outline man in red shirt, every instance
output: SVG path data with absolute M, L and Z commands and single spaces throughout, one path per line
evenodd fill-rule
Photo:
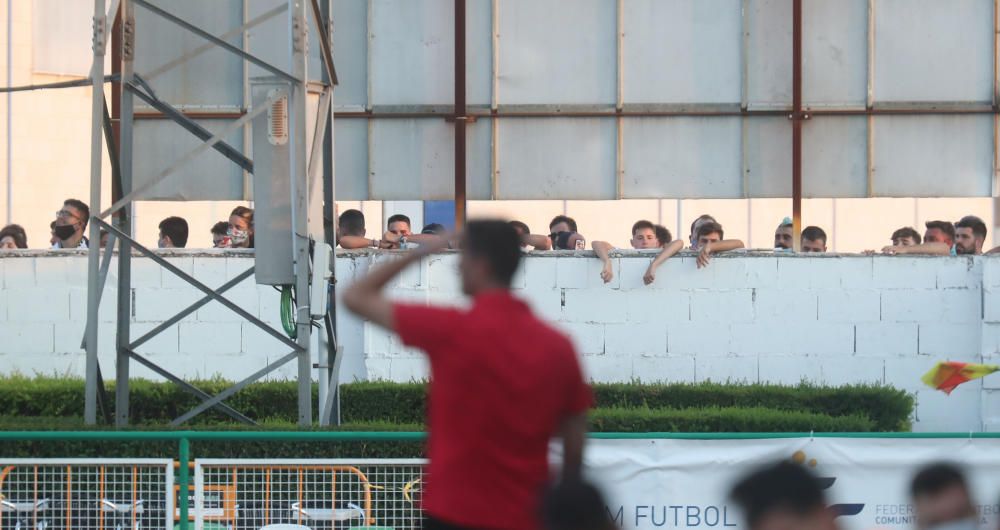
M 540 529 L 541 494 L 550 480 L 547 455 L 550 440 L 557 436 L 563 439 L 562 480 L 579 478 L 586 427 L 586 411 L 593 400 L 570 340 L 534 316 L 527 305 L 512 296 L 509 285 L 521 259 L 520 240 L 514 228 L 502 221 L 475 221 L 467 224 L 462 242 L 463 253 L 460 262 L 463 291 L 474 299 L 470 310 L 447 309 L 392 302 L 382 291 L 386 284 L 404 269 L 437 249 L 425 244 L 405 256 L 369 273 L 344 292 L 343 301 L 351 311 L 399 334 L 405 344 L 423 349 L 430 359 L 428 470 L 422 505 L 427 517 L 424 529 L 501 529 L 533 530 Z

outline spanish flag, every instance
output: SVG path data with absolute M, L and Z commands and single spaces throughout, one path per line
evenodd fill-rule
M 1000 366 L 948 361 L 946 362 L 939 362 L 928 372 L 922 377 L 922 381 L 929 386 L 949 394 L 960 384 L 983 377 L 989 374 L 1000 370 Z

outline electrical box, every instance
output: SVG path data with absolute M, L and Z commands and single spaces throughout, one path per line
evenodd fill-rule
M 295 284 L 292 218 L 291 146 L 289 141 L 290 85 L 277 77 L 262 77 L 251 79 L 252 104 L 255 109 L 267 104 L 269 108 L 252 120 L 252 156 L 254 165 L 253 184 L 254 216 L 255 275 L 257 284 L 276 285 Z

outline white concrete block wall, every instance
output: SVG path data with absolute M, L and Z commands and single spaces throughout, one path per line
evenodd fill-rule
M 613 257 L 615 280 L 605 285 L 599 278 L 600 265 L 590 252 L 530 254 L 515 279 L 515 295 L 525 300 L 538 314 L 567 333 L 580 351 L 586 372 L 595 381 L 695 382 L 700 381 L 738 381 L 794 384 L 803 381 L 834 385 L 875 382 L 891 384 L 914 394 L 918 402 L 914 423 L 916 430 L 1000 430 L 1000 375 L 963 385 L 950 396 L 923 387 L 918 378 L 940 359 L 1000 363 L 1000 260 L 989 258 L 944 258 L 733 254 L 715 258 L 707 269 L 697 270 L 693 256 L 678 256 L 660 267 L 655 284 L 646 287 L 641 278 L 652 256 L 629 251 Z M 86 317 L 85 255 L 69 253 L 29 252 L 0 256 L 0 367 L 7 372 L 83 375 L 84 357 L 80 345 Z M 280 342 L 213 301 L 139 348 L 140 352 L 181 376 L 241 378 L 288 352 Z M 341 379 L 423 380 L 428 374 L 426 361 L 418 351 L 402 346 L 398 338 L 343 311 L 337 312 L 339 338 L 345 350 Z M 138 337 L 202 295 L 146 258 L 135 258 L 132 274 L 132 337 Z M 457 253 L 435 255 L 407 271 L 389 288 L 397 300 L 467 307 L 457 275 Z M 169 261 L 212 287 L 221 285 L 252 265 L 252 256 L 198 252 L 172 254 Z M 251 278 L 230 289 L 227 296 L 280 331 L 278 293 L 268 286 L 257 286 Z M 115 266 L 114 262 L 100 312 L 100 359 L 107 378 L 114 366 Z M 338 288 L 345 287 L 375 264 L 395 258 L 392 254 L 346 253 L 336 259 Z M 156 378 L 148 369 L 133 364 L 134 375 Z M 273 375 L 294 378 L 294 364 Z

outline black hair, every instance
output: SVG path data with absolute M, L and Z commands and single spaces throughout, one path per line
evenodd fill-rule
M 520 230 L 524 235 L 531 234 L 530 229 L 526 223 L 517 220 L 509 221 L 509 224 L 516 229 Z
M 721 224 L 713 221 L 709 221 L 711 222 L 706 222 L 701 225 L 698 230 L 697 235 L 699 239 L 703 236 L 706 236 L 710 234 L 715 232 L 719 233 L 720 239 L 724 239 L 724 232 Z
M 412 227 L 411 219 L 407 216 L 402 214 L 394 214 L 388 218 L 387 227 L 393 223 L 398 222 L 405 222 L 408 227 Z
M 89 208 L 87 204 L 77 199 L 70 198 L 64 201 L 64 206 L 70 206 L 80 211 L 82 218 L 80 220 L 82 224 L 82 229 L 85 229 L 89 222 L 90 212 Z
M 366 231 L 364 214 L 360 211 L 355 209 L 349 209 L 341 213 L 338 219 L 338 226 L 342 233 L 353 236 L 363 237 Z
M 801 237 L 802 240 L 818 241 L 822 241 L 823 245 L 826 245 L 827 241 L 827 235 L 822 228 L 815 226 L 809 226 L 802 230 Z
M 215 235 L 226 235 L 228 231 L 229 226 L 228 222 L 224 221 L 220 221 L 215 223 L 211 229 L 210 232 Z
M 438 223 L 432 223 L 427 225 L 422 229 L 421 234 L 446 235 L 446 228 L 442 224 Z
M 548 490 L 543 498 L 542 509 L 542 519 L 547 530 L 608 530 L 616 528 L 608 513 L 605 500 L 599 490 L 590 484 L 579 480 L 568 480 L 561 482 Z
M 647 220 L 639 220 L 633 224 L 631 231 L 632 236 L 634 237 L 636 232 L 641 229 L 649 229 L 655 232 L 656 228 L 654 224 Z
M 969 228 L 972 230 L 974 237 L 985 239 L 987 235 L 987 227 L 983 220 L 976 216 L 970 215 L 964 217 L 954 224 L 955 228 Z
M 496 282 L 508 287 L 520 263 L 521 253 L 520 238 L 514 228 L 506 222 L 498 220 L 477 220 L 466 223 L 462 251 L 471 256 L 483 258 L 489 262 L 493 278 Z
M 673 239 L 671 232 L 665 227 L 661 225 L 655 225 L 654 228 L 658 242 L 662 246 L 670 243 Z
M 169 237 L 174 246 L 180 248 L 184 248 L 188 239 L 189 230 L 187 221 L 181 217 L 171 216 L 163 220 L 159 223 L 158 227 L 162 234 Z
M 910 227 L 904 227 L 896 230 L 892 235 L 890 239 L 893 240 L 900 238 L 911 237 L 917 245 L 922 242 L 922 236 L 914 228 Z
M 954 224 L 946 221 L 941 221 L 937 220 L 935 221 L 929 221 L 925 223 L 926 229 L 938 229 L 942 231 L 948 238 L 954 241 L 955 237 L 955 228 Z
M 695 229 L 696 225 L 703 221 L 707 221 L 716 222 L 716 219 L 712 216 L 708 214 L 703 214 L 698 217 L 691 223 L 690 228 L 690 232 L 695 235 Z
M 951 487 L 957 486 L 968 492 L 968 489 L 964 474 L 960 468 L 953 464 L 942 462 L 938 462 L 926 466 L 919 470 L 911 481 L 910 490 L 911 497 L 915 498 L 925 495 L 935 495 Z
M 577 232 L 578 229 L 576 221 L 572 218 L 565 215 L 559 215 L 554 217 L 549 224 L 550 231 L 556 225 L 563 222 L 567 224 L 571 232 Z
M 14 239 L 16 248 L 23 249 L 27 248 L 27 238 L 25 229 L 20 225 L 16 224 L 6 225 L 3 229 L 0 229 L 0 240 L 8 236 Z
M 753 527 L 765 516 L 776 511 L 789 512 L 799 515 L 804 515 L 818 509 L 823 509 L 826 503 L 822 487 L 819 480 L 803 466 L 785 461 L 758 470 L 742 479 L 733 488 L 729 496 L 743 509 L 749 527 Z

